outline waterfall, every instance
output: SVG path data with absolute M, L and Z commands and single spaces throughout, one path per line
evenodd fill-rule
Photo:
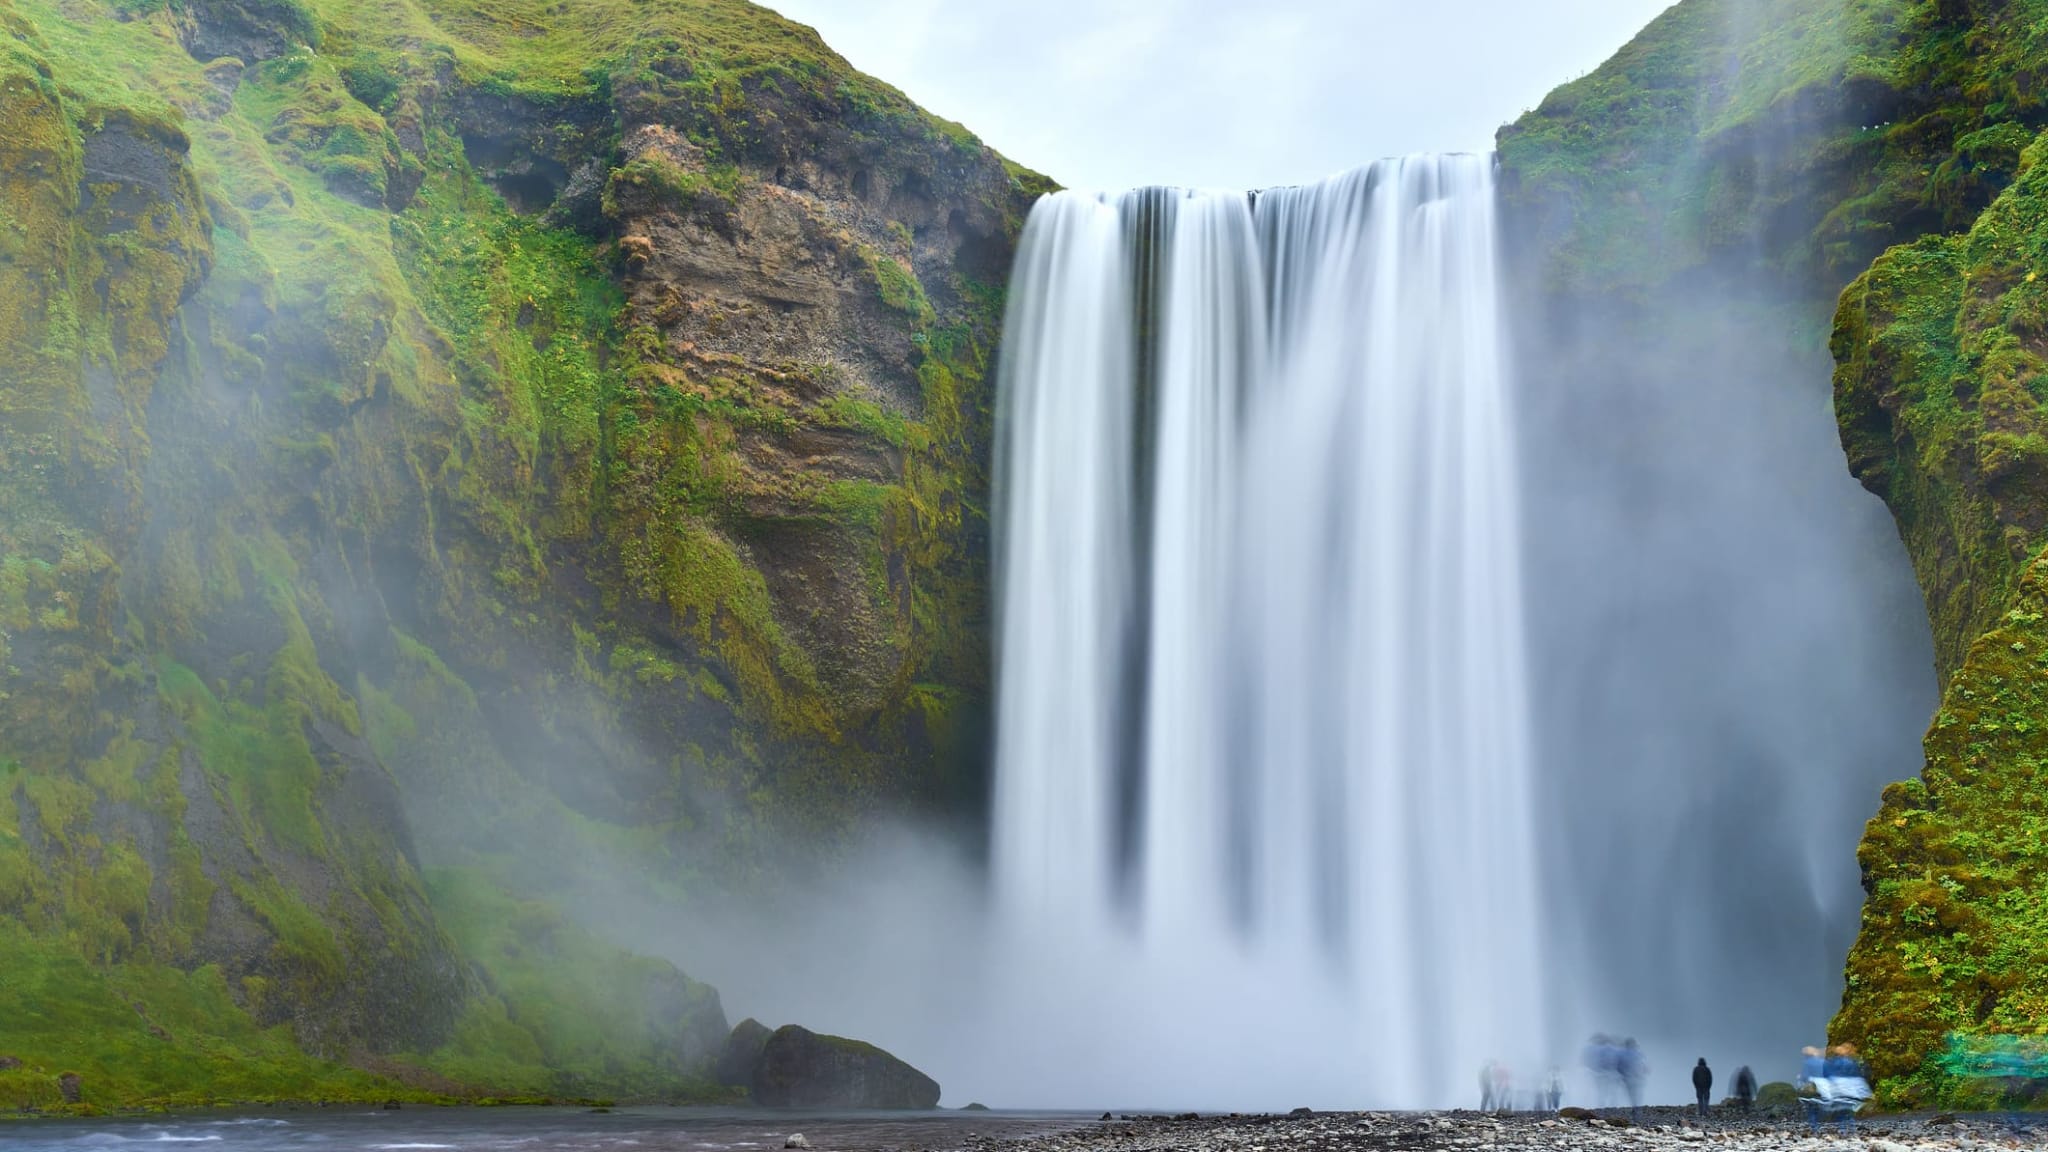
M 1014 279 L 999 386 L 996 506 L 998 707 L 993 862 L 999 916 L 1019 940 L 1057 940 L 1088 964 L 1123 969 L 1125 995 L 1173 1000 L 1161 1013 L 1211 1011 L 1221 996 L 1316 1018 L 1270 1021 L 1272 1028 L 1329 1028 L 1327 1082 L 1356 1087 L 1347 1103 L 1440 1104 L 1466 1101 L 1486 1060 L 1515 1060 L 1529 1084 L 1546 1059 L 1514 440 L 1499 298 L 1491 157 L 1445 156 L 1395 159 L 1315 185 L 1250 195 L 1151 189 L 1114 198 L 1066 192 L 1042 200 L 1027 223 Z M 1228 1029 L 1189 1030 L 1227 1049 Z

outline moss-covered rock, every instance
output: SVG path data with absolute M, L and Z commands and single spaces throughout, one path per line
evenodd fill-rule
M 873 1045 L 840 1037 L 818 1034 L 796 1026 L 784 1026 L 767 1038 L 752 1073 L 750 1092 L 753 1103 L 776 1108 L 921 1110 L 936 1108 L 941 1095 L 941 1085 L 908 1064 Z
M 601 883 L 683 908 L 699 882 L 762 883 L 767 846 L 793 826 L 822 849 L 877 805 L 956 803 L 975 789 L 986 681 L 979 617 L 988 408 L 984 387 L 1008 252 L 1036 181 L 837 59 L 810 32 L 737 0 L 356 4 L 340 0 L 0 1 L 0 966 L 72 958 L 93 973 L 60 1008 L 85 1014 L 130 989 L 145 1018 L 201 994 L 233 1008 L 103 1054 L 84 1074 L 87 1106 L 190 1097 L 204 1082 L 164 1070 L 199 1051 L 253 1060 L 276 1074 L 221 1087 L 238 1098 L 395 1094 L 702 1098 L 725 1027 L 715 996 L 664 962 L 622 954 L 563 912 Z M 0 1105 L 53 1103 L 45 1079 L 86 1058 L 40 1031 L 0 1086 Z
M 1963 235 L 1930 238 L 1888 252 L 1844 294 L 1835 334 L 1837 403 L 1852 464 L 1866 484 L 1886 498 L 1900 522 L 1928 601 L 1946 683 L 1942 706 L 1927 737 L 1923 777 L 1890 788 L 1859 852 L 1869 897 L 1836 1032 L 1869 1040 L 1873 1066 L 1889 1099 L 1904 1103 L 1940 1098 L 1953 1088 L 1933 1059 L 1952 1030 L 2033 1031 L 2048 1025 L 2048 994 L 2040 985 L 2048 931 L 2042 912 L 2044 830 L 2038 817 L 2048 802 L 2041 731 L 2048 698 L 2048 657 L 2042 657 L 2042 545 L 2048 541 L 2048 398 L 2039 336 L 2048 330 L 2048 302 L 2038 285 L 2048 262 L 2048 168 L 2039 142 L 2023 154 L 2020 177 Z

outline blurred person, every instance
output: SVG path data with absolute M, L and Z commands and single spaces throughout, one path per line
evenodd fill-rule
M 1697 1099 L 1698 1115 L 1702 1120 L 1707 1118 L 1713 1081 L 1713 1074 L 1703 1055 L 1698 1060 L 1690 1075 Z
M 1856 1113 L 1871 1094 L 1866 1072 L 1853 1045 L 1845 1042 L 1831 1049 L 1823 1064 L 1826 1092 L 1834 1101 L 1832 1110 L 1837 1121 L 1838 1132 L 1849 1136 L 1855 1132 Z
M 1733 1097 L 1739 1109 L 1746 1114 L 1751 1111 L 1757 1094 L 1758 1087 L 1753 1073 L 1748 1065 L 1739 1067 L 1734 1083 Z
M 1646 1059 L 1634 1037 L 1629 1037 L 1623 1041 L 1617 1057 L 1617 1070 L 1628 1097 L 1630 1108 L 1631 1124 L 1641 1126 L 1643 1096 L 1650 1070 Z
M 1607 1034 L 1595 1034 L 1582 1052 L 1582 1062 L 1594 1080 L 1596 1108 L 1603 1110 L 1611 1107 L 1619 1086 L 1619 1049 Z
M 1481 1066 L 1478 1076 L 1481 1098 L 1480 1112 L 1493 1112 L 1494 1099 L 1493 1094 L 1493 1063 L 1489 1060 Z
M 1513 1096 L 1513 1071 L 1503 1062 L 1495 1061 L 1492 1066 L 1492 1092 L 1495 1110 L 1509 1112 L 1514 1111 Z
M 1826 1076 L 1824 1059 L 1820 1048 L 1809 1046 L 1802 1049 L 1801 1070 L 1797 1087 L 1801 1095 L 1802 1106 L 1806 1112 L 1810 1130 L 1816 1137 L 1820 1132 L 1820 1099 L 1822 1083 Z
M 1556 1112 L 1561 1108 L 1563 1092 L 1563 1074 L 1557 1066 L 1553 1065 L 1550 1070 L 1548 1083 L 1545 1098 L 1548 1112 Z

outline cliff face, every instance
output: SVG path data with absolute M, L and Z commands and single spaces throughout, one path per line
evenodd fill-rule
M 1950 1031 L 2033 1032 L 2048 1022 L 2048 778 L 2044 778 L 2043 717 L 2048 714 L 2048 638 L 2042 627 L 2048 578 L 2041 551 L 2048 528 L 2048 379 L 2041 340 L 2048 314 L 2039 279 L 2048 262 L 2048 172 L 2039 140 L 2027 149 L 2020 178 L 1964 234 L 1934 237 L 1886 253 L 1844 295 L 1835 333 L 1836 393 L 1851 459 L 1861 479 L 1892 506 L 1914 557 L 1942 645 L 1945 694 L 1927 740 L 1923 776 L 1888 789 L 1859 853 L 1869 894 L 1863 935 L 1849 960 L 1850 989 L 1837 1029 L 1881 1039 L 1887 1057 L 1878 1070 L 1896 1078 L 1905 1099 L 1948 1088 L 1930 1062 Z
M 681 901 L 701 882 L 754 883 L 779 837 L 824 843 L 876 805 L 956 804 L 975 788 L 986 688 L 981 626 L 988 371 L 1010 248 L 1037 180 L 843 64 L 806 31 L 736 0 L 473 5 L 463 0 L 0 0 L 0 960 L 47 1027 L 0 1033 L 0 1104 L 54 1102 L 60 1072 L 82 1072 L 88 1101 L 429 1091 L 665 1095 L 692 1092 L 725 1033 L 715 994 L 666 966 L 605 947 L 556 905 L 621 883 Z
M 2027 0 L 1757 4 L 1686 0 L 1594 75 L 1564 87 L 1501 137 L 1512 214 L 1532 241 L 1524 257 L 1560 317 L 1594 302 L 1653 348 L 1660 327 L 1686 325 L 1703 286 L 1773 302 L 1744 325 L 1742 338 L 1816 347 L 1842 287 L 1832 338 L 1836 414 L 1850 469 L 1890 507 L 1925 596 L 1942 690 L 1921 777 L 1889 788 L 1859 852 L 1867 898 L 1833 1038 L 1862 1044 L 1889 1103 L 1928 1101 L 1967 1089 L 1942 1077 L 1937 1058 L 1949 1030 L 2033 1031 L 2048 1023 L 2042 960 L 2048 929 L 2041 912 L 2044 784 L 2037 776 L 2048 665 L 2039 659 L 2044 501 L 2040 272 L 2048 226 L 2042 214 L 2040 42 L 2048 10 Z

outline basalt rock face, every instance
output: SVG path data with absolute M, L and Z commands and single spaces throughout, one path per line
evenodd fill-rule
M 565 911 L 605 891 L 686 904 L 691 885 L 765 883 L 767 846 L 792 828 L 822 846 L 877 806 L 956 804 L 979 785 L 988 372 L 1011 242 L 1038 181 L 833 57 L 809 32 L 742 3 L 516 4 L 487 16 L 456 0 L 404 3 L 403 19 L 338 0 L 210 0 L 166 4 L 0 0 L 0 708 L 0 961 L 51 1022 L 49 1034 L 8 1038 L 24 1066 L 0 1073 L 0 1103 L 58 1104 L 57 1074 L 85 1070 L 86 1101 L 458 1092 L 682 1097 L 703 1089 L 727 1028 L 715 994 L 662 962 L 621 952 Z M 206 1072 L 200 1051 L 239 1053 L 240 1081 Z
M 2048 934 L 2039 896 L 2043 886 L 2039 728 L 2048 672 L 2036 659 L 2048 488 L 2043 471 L 2041 254 L 2048 230 L 2038 204 L 2044 104 L 2035 39 L 2048 11 L 2038 3 L 1800 2 L 1760 6 L 1735 0 L 1689 0 L 1671 9 L 1604 68 L 1557 91 L 1500 137 L 1509 235 L 1522 245 L 1514 258 L 1553 311 L 1538 322 L 1570 337 L 1575 323 L 1612 324 L 1582 342 L 1638 346 L 1655 363 L 1664 333 L 1698 325 L 1699 300 L 1752 297 L 1773 302 L 1729 326 L 1753 346 L 1782 342 L 1782 361 L 1828 370 L 1821 343 L 1833 353 L 1835 410 L 1849 470 L 1889 506 L 1924 595 L 1942 701 L 1927 733 L 1922 776 L 1888 788 L 1858 852 L 1867 898 L 1833 1037 L 1861 1044 L 1888 1103 L 1930 1102 L 1960 1089 L 1935 1060 L 1950 1030 L 2033 1031 L 2048 1023 L 2042 960 Z

